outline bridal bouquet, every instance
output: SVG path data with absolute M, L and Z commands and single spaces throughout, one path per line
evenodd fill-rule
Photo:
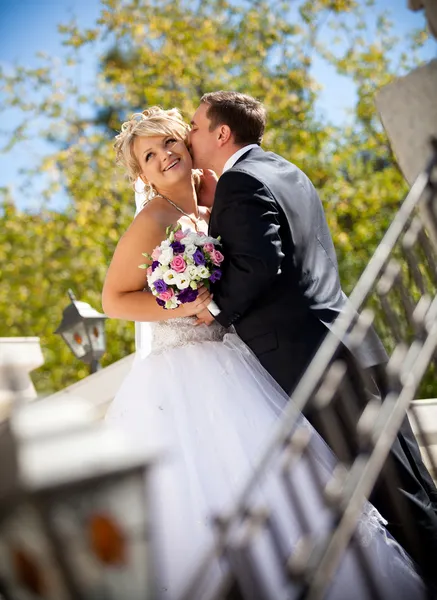
M 144 264 L 139 267 L 147 270 L 147 280 L 149 288 L 159 305 L 166 309 L 175 309 L 181 304 L 194 301 L 198 294 L 198 288 L 205 286 L 209 289 L 210 284 L 220 280 L 222 273 L 220 267 L 224 257 L 218 248 L 220 240 L 207 236 L 203 233 L 182 229 L 180 223 L 175 227 L 169 227 L 166 231 L 167 238 L 158 246 L 154 249 L 151 255 L 143 254 L 151 264 Z

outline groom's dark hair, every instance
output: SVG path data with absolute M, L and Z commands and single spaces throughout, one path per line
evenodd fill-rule
M 266 111 L 261 102 L 248 95 L 231 91 L 218 91 L 216 92 L 206 93 L 201 99 L 201 103 L 206 103 L 208 107 L 206 115 L 210 122 L 210 132 L 220 125 L 227 125 L 230 129 L 234 137 L 235 144 L 248 144 L 253 143 L 260 144 L 264 133 L 266 118 Z

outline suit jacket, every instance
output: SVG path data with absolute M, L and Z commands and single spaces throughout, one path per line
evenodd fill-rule
M 279 156 L 256 147 L 249 151 L 219 179 L 210 222 L 210 233 L 214 236 L 221 235 L 225 259 L 222 278 L 215 288 L 215 299 L 222 311 L 216 318 L 224 326 L 234 325 L 239 335 L 255 353 L 260 361 L 286 392 L 291 393 L 336 317 L 344 310 L 348 301 L 341 288 L 335 252 L 321 203 L 314 187 L 302 171 Z M 437 590 L 435 559 L 437 548 L 437 491 L 421 458 L 420 452 L 407 418 L 405 418 L 374 491 L 370 499 L 388 521 L 388 529 L 413 558 L 432 589 Z M 347 335 L 340 345 L 339 356 L 348 363 L 351 385 L 363 386 L 362 378 L 353 376 L 358 373 L 350 349 L 365 369 L 387 361 L 387 354 L 373 329 L 358 349 L 348 348 Z M 357 450 L 355 430 L 342 428 L 342 432 L 353 453 Z M 311 411 L 311 405 L 306 415 L 323 436 L 326 429 Z M 341 424 L 344 407 L 334 401 L 334 408 Z M 410 537 L 412 522 L 415 526 L 417 538 Z M 405 518 L 400 521 L 398 512 L 401 505 Z
M 348 300 L 341 288 L 335 251 L 321 202 L 315 189 L 308 177 L 296 166 L 274 153 L 255 147 L 242 156 L 218 181 L 210 223 L 210 235 L 221 237 L 225 259 L 221 281 L 214 288 L 214 298 L 222 312 L 215 318 L 224 326 L 234 325 L 238 334 L 254 352 L 265 367 L 288 393 L 292 390 L 326 334 L 341 311 L 345 309 Z M 367 368 L 387 360 L 387 355 L 376 333 L 372 331 L 355 354 L 363 367 Z M 342 342 L 348 346 L 347 336 Z

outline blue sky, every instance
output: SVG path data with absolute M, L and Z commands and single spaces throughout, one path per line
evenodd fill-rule
M 54 55 L 61 55 L 63 51 L 57 31 L 57 24 L 69 21 L 71 17 L 76 17 L 81 27 L 93 25 L 99 16 L 101 5 L 99 0 L 0 0 L 0 63 L 3 67 L 11 66 L 15 63 L 31 66 L 37 64 L 35 55 L 39 50 Z M 324 87 L 318 103 L 319 110 L 335 123 L 340 124 L 347 120 L 347 111 L 353 107 L 355 98 L 354 86 L 348 79 L 338 76 L 333 69 L 318 59 L 314 65 L 314 76 Z M 36 140 L 22 145 L 6 155 L 0 154 L 0 186 L 10 185 L 14 188 L 19 177 L 19 169 L 25 166 L 35 164 L 39 155 L 46 149 L 44 145 Z M 395 33 L 400 36 L 415 28 L 424 27 L 424 13 L 413 13 L 407 10 L 407 0 L 376 0 L 376 8 L 371 11 L 389 10 L 395 25 Z M 83 80 L 89 79 L 92 75 L 96 57 L 89 56 L 82 67 L 78 68 L 77 77 Z M 431 58 L 437 56 L 437 44 L 431 39 L 424 50 L 424 58 Z M 14 112 L 9 112 L 7 116 L 8 125 L 14 120 Z M 5 128 L 5 123 L 1 123 L 0 129 Z

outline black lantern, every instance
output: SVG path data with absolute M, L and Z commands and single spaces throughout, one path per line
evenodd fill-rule
M 105 354 L 106 346 L 104 320 L 108 317 L 92 308 L 88 303 L 77 301 L 72 291 L 68 291 L 71 303 L 63 312 L 62 322 L 55 333 L 60 334 L 71 350 L 76 357 L 86 363 L 90 364 L 91 373 L 96 372 L 100 367 L 99 359 Z

